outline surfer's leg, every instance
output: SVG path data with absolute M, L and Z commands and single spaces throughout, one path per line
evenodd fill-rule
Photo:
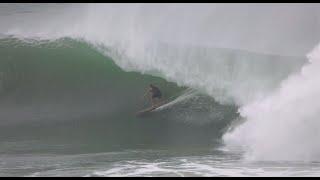
M 152 98 L 152 102 L 151 100 L 152 104 L 152 107 L 154 107 L 156 103 L 156 99 L 155 101 L 156 98 Z
M 150 101 L 153 108 L 155 103 L 154 100 L 155 98 L 151 95 L 150 97 Z
M 154 100 L 152 99 L 154 99 L 152 95 L 152 94 L 149 96 L 152 107 L 154 106 Z
M 160 97 L 156 97 L 152 99 L 154 99 L 154 104 L 158 104 L 160 101 Z

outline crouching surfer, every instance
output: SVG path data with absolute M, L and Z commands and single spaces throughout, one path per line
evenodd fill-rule
M 151 85 L 150 83 L 149 88 L 146 94 L 145 95 L 149 94 L 150 100 L 152 104 L 152 107 L 155 107 L 156 103 L 159 103 L 162 97 L 162 94 L 158 87 L 157 87 L 152 84 Z

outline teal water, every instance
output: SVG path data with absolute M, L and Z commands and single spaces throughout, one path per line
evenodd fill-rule
M 236 107 L 221 105 L 205 94 L 198 93 L 194 90 L 182 87 L 158 77 L 132 72 L 123 71 L 109 58 L 102 55 L 96 51 L 88 44 L 68 39 L 64 39 L 40 45 L 26 43 L 17 39 L 7 38 L 1 40 L 1 103 L 1 141 L 0 145 L 2 165 L 0 171 L 2 176 L 26 176 L 33 175 L 50 176 L 99 175 L 98 170 L 88 165 L 88 171 L 78 170 L 60 173 L 58 169 L 56 173 L 42 174 L 43 170 L 53 167 L 43 167 L 49 161 L 60 161 L 54 158 L 79 156 L 80 160 L 85 156 L 96 167 L 97 156 L 113 157 L 109 165 L 117 164 L 128 158 L 144 158 L 144 153 L 153 152 L 148 156 L 152 156 L 154 150 L 161 157 L 162 151 L 175 154 L 194 153 L 192 149 L 206 151 L 219 146 L 221 137 L 230 123 L 237 117 Z M 153 83 L 160 87 L 165 98 L 177 99 L 174 104 L 148 116 L 141 118 L 135 116 L 136 112 L 151 105 L 143 95 L 149 83 Z M 72 162 L 68 168 L 77 168 L 79 162 Z M 47 159 L 42 162 L 31 162 L 25 158 L 32 160 Z M 199 122 L 194 119 L 213 119 L 214 120 Z M 32 164 L 36 166 L 25 169 L 19 166 L 28 166 Z M 136 156 L 135 151 L 143 154 Z
M 98 52 L 88 44 L 70 39 L 64 39 L 39 45 L 31 44 L 12 38 L 1 39 L 1 100 L 0 104 L 1 108 L 1 157 L 0 176 L 7 176 L 275 176 L 292 176 L 296 175 L 311 176 L 317 176 L 319 166 L 317 162 L 313 163 L 293 162 L 247 162 L 243 160 L 243 151 L 222 149 L 223 145 L 221 137 L 233 123 L 238 121 L 237 106 L 221 105 L 209 96 L 186 87 L 182 87 L 158 77 L 134 72 L 126 72 L 113 63 L 112 59 L 104 56 Z M 141 97 L 150 82 L 158 85 L 166 98 L 177 98 L 177 102 L 170 106 L 143 118 L 138 118 L 134 116 L 137 111 L 149 106 L 149 102 Z

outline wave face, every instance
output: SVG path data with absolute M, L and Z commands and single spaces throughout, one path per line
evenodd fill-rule
M 133 148 L 141 148 L 179 146 L 210 146 L 219 141 L 229 123 L 238 116 L 236 107 L 231 105 L 221 105 L 209 96 L 184 87 L 179 87 L 174 83 L 168 82 L 161 78 L 149 75 L 145 75 L 135 72 L 126 72 L 122 70 L 109 58 L 96 51 L 93 47 L 85 43 L 69 39 L 62 39 L 52 42 L 37 44 L 29 44 L 17 39 L 8 38 L 0 40 L 1 68 L 1 90 L 0 115 L 1 137 L 4 142 L 11 141 L 27 141 L 34 140 L 46 143 L 62 142 L 66 144 L 73 144 L 70 148 L 83 152 Z M 135 113 L 150 106 L 148 99 L 142 97 L 149 83 L 157 84 L 162 91 L 165 98 L 178 98 L 171 103 L 149 116 L 142 118 L 135 117 Z M 7 153 L 16 151 L 11 149 Z
M 300 93 L 298 86 L 303 80 L 292 80 L 301 76 L 300 70 L 307 62 L 305 55 L 319 42 L 319 6 L 314 4 L 231 4 L 199 4 L 195 5 L 185 4 L 180 5 L 174 4 L 105 4 L 101 5 L 90 4 L 70 5 L 26 5 L 22 6 L 2 5 L 3 9 L 12 9 L 8 12 L 2 10 L 0 32 L 4 37 L 13 36 L 33 45 L 56 43 L 65 37 L 88 44 L 92 51 L 75 51 L 74 57 L 56 58 L 52 54 L 52 60 L 48 60 L 46 53 L 39 59 L 47 59 L 41 61 L 52 65 L 42 68 L 46 71 L 30 77 L 29 81 L 21 80 L 21 84 L 28 83 L 4 92 L 11 92 L 4 96 L 8 103 L 12 101 L 9 94 L 16 92 L 15 97 L 22 97 L 29 108 L 31 95 L 25 95 L 26 92 L 34 92 L 37 84 L 46 89 L 35 95 L 41 100 L 63 98 L 65 106 L 58 107 L 75 107 L 76 117 L 85 117 L 83 113 L 89 110 L 103 112 L 102 108 L 107 107 L 114 120 L 110 124 L 111 129 L 126 128 L 139 126 L 136 132 L 147 132 L 143 127 L 149 130 L 147 137 L 153 137 L 153 142 L 164 142 L 170 138 L 160 138 L 156 141 L 154 133 L 170 128 L 170 137 L 177 137 L 177 142 L 185 142 L 188 138 L 205 144 L 214 139 L 219 139 L 234 119 L 238 119 L 237 106 L 245 122 L 235 127 L 235 131 L 227 134 L 225 139 L 227 143 L 235 142 L 249 148 L 247 153 L 254 152 L 251 158 L 267 160 L 280 159 L 290 160 L 299 157 L 303 159 L 310 149 L 318 144 L 315 140 L 309 143 L 303 148 L 296 148 L 299 142 L 290 138 L 299 136 L 301 141 L 309 137 L 305 132 L 314 128 L 314 122 L 308 125 L 299 133 L 286 129 L 296 122 L 303 122 L 307 115 L 298 111 L 302 109 L 299 103 L 292 103 L 301 97 L 301 101 L 311 97 L 303 95 L 313 93 L 313 84 L 308 84 L 302 88 L 311 88 Z M 143 87 L 150 81 L 165 82 L 164 79 L 174 84 L 167 90 L 172 94 L 178 93 L 180 97 L 188 97 L 178 86 L 182 86 L 197 90 L 190 98 L 185 98 L 151 119 L 162 119 L 157 123 L 143 120 L 143 125 L 130 120 L 130 113 L 137 105 L 139 93 L 143 91 Z M 58 74 L 61 79 L 50 82 L 48 75 L 52 67 L 57 67 L 66 63 L 71 63 L 69 67 L 81 66 L 75 74 L 80 77 L 70 76 L 69 72 L 75 71 L 68 69 Z M 82 64 L 107 63 L 106 56 L 117 65 L 98 65 L 92 69 Z M 270 141 L 266 136 L 274 131 L 279 133 L 279 141 Z M 284 148 L 279 149 L 280 143 L 298 149 L 287 154 Z M 54 52 L 73 52 L 74 48 L 56 48 Z M 12 87 L 10 82 L 18 82 L 16 74 L 7 80 L 7 86 Z M 65 92 L 72 84 L 68 95 L 62 96 L 56 92 Z M 118 65 L 122 69 L 120 74 L 112 73 Z M 143 133 L 134 142 L 139 142 L 147 136 Z M 91 70 L 95 76 L 79 75 Z M 31 58 L 17 64 L 35 61 L 39 58 Z M 279 118 L 284 124 L 273 128 Z M 182 135 L 187 128 L 190 134 L 187 138 Z M 111 73 L 113 78 L 109 82 L 104 79 Z M 95 128 L 107 127 L 95 122 Z M 24 71 L 28 66 L 24 65 L 17 72 Z M 120 91 L 128 88 L 130 83 L 130 93 Z M 268 107 L 280 107 L 281 111 Z M 311 159 L 318 157 L 312 152 Z M 30 67 L 39 66 L 38 61 Z M 268 145 L 268 151 L 263 149 L 264 145 Z M 95 58 L 87 57 L 91 54 L 94 54 Z M 124 80 L 114 80 L 124 76 Z M 120 85 L 108 85 L 112 82 Z M 72 106 L 79 100 L 78 106 Z M 274 157 L 275 151 L 281 151 Z M 99 67 L 102 74 L 97 74 Z M 118 118 L 119 114 L 127 117 Z M 114 119 L 125 119 L 121 122 Z M 314 113 L 317 109 L 310 108 Z M 42 108 L 45 103 L 39 103 Z M 290 85 L 294 81 L 297 85 Z M 100 113 L 94 112 L 95 116 Z
M 303 56 L 318 42 L 314 37 L 319 35 L 317 24 L 319 15 L 317 6 L 305 4 L 288 6 L 284 5 L 268 4 L 263 6 L 254 4 L 250 5 L 235 4 L 231 6 L 227 4 L 180 5 L 120 4 L 109 4 L 99 5 L 91 4 L 75 5 L 71 4 L 57 9 L 59 5 L 39 7 L 29 6 L 35 13 L 26 14 L 24 10 L 20 9 L 21 13 L 15 14 L 3 20 L 5 28 L 1 31 L 5 34 L 26 38 L 53 40 L 64 37 L 69 37 L 83 40 L 92 44 L 100 51 L 114 59 L 115 63 L 125 70 L 136 71 L 153 74 L 174 82 L 201 90 L 217 99 L 221 103 L 234 103 L 240 105 L 248 103 L 254 99 L 262 97 L 278 86 L 278 84 L 290 74 L 300 68 L 304 62 Z M 270 26 L 275 18 L 279 21 L 277 25 Z M 273 77 L 269 74 L 273 70 Z

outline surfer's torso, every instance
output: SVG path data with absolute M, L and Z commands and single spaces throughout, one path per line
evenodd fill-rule
M 160 90 L 158 90 L 160 89 L 154 86 L 152 88 L 151 86 L 149 91 L 151 94 L 152 98 L 161 98 L 162 95 Z

